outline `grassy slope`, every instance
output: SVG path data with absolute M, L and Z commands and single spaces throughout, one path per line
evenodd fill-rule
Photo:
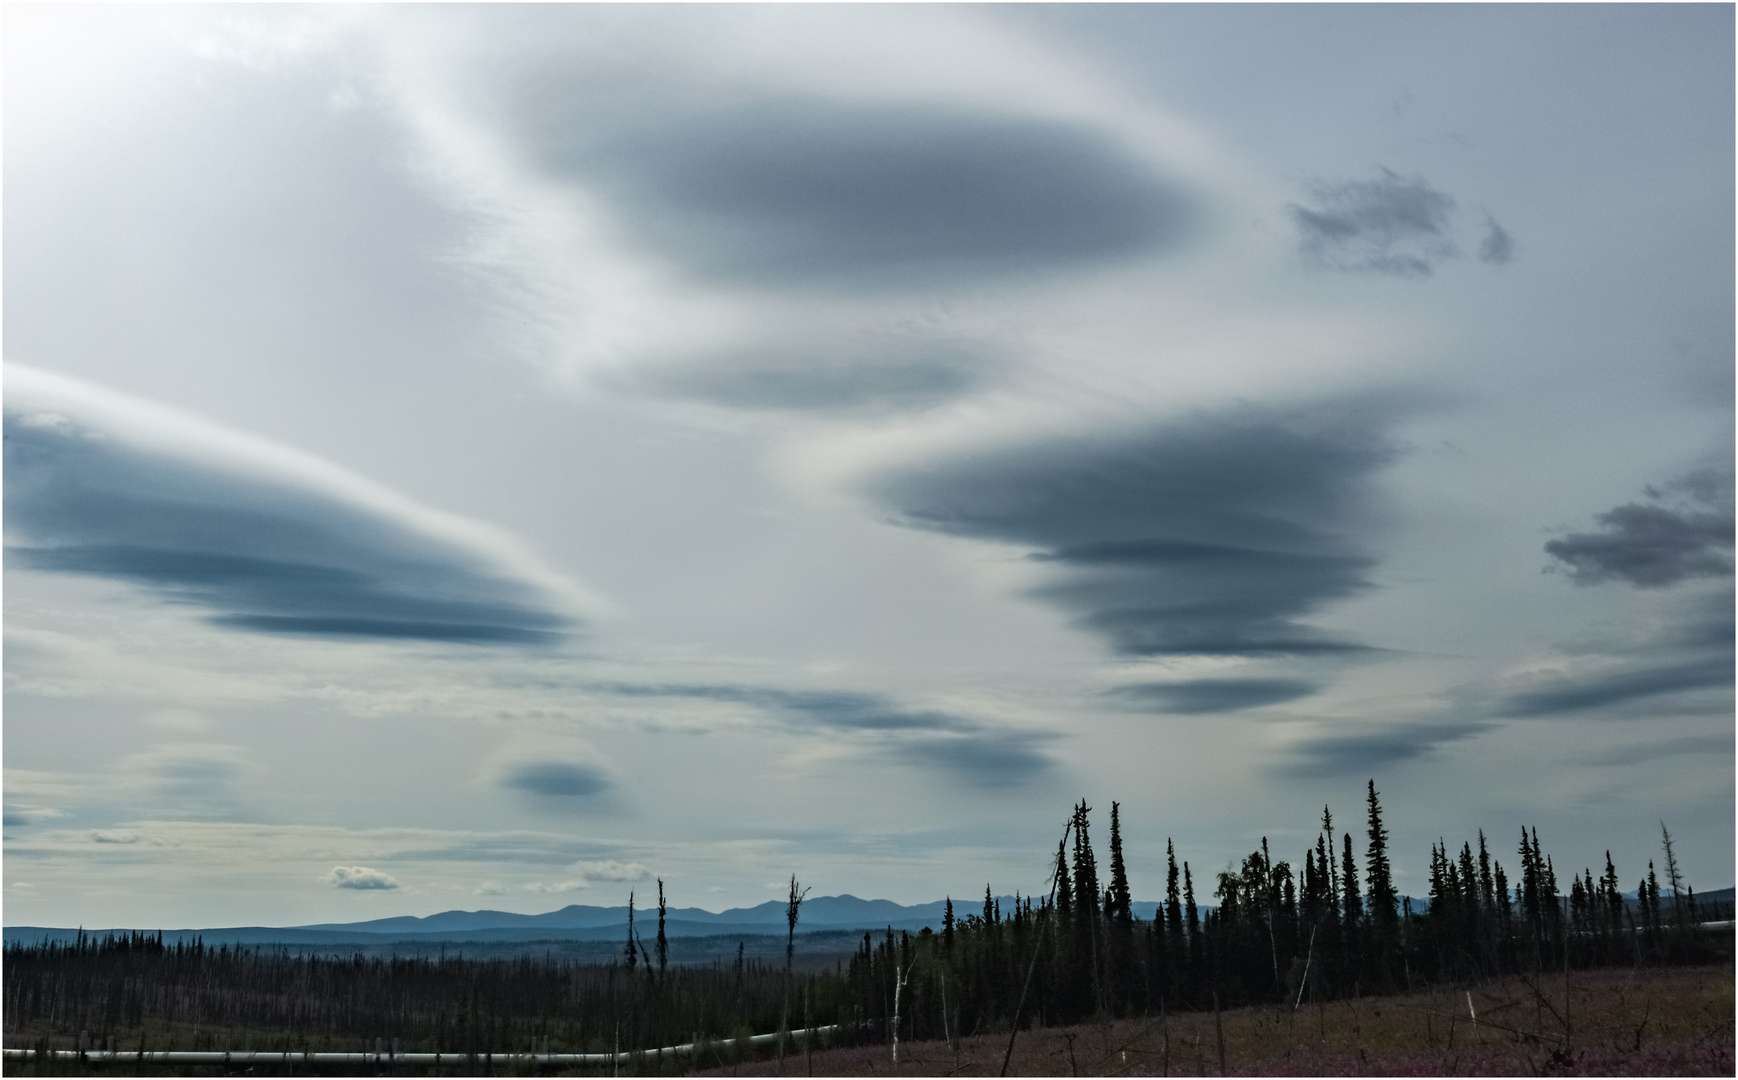
M 1465 989 L 1287 1008 L 1248 1008 L 1221 1014 L 1225 1072 L 1240 1075 L 1734 1075 L 1734 971 L 1729 963 L 1710 967 L 1572 973 L 1567 990 L 1560 974 L 1536 984 L 1514 978 L 1469 991 L 1480 1023 L 1471 1023 Z M 1010 1072 L 1017 1075 L 1218 1075 L 1220 1039 L 1213 1013 L 1020 1033 Z M 938 1042 L 903 1045 L 897 1069 L 886 1045 L 822 1051 L 812 1057 L 813 1075 L 998 1075 L 1007 1043 L 1006 1033 L 962 1039 L 957 1049 Z M 785 1075 L 807 1075 L 810 1063 L 799 1054 L 785 1060 Z M 774 1062 L 742 1065 L 744 1075 L 776 1071 Z

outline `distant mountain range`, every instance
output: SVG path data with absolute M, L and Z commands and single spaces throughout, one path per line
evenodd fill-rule
M 488 910 L 470 911 L 453 910 L 424 917 L 400 916 L 350 923 L 330 923 L 288 927 L 252 926 L 162 930 L 165 942 L 202 940 L 208 944 L 327 946 L 373 946 L 388 942 L 435 944 L 446 942 L 508 943 L 542 941 L 596 942 L 625 940 L 628 908 L 575 905 L 536 915 Z M 810 898 L 801 904 L 798 933 L 941 929 L 945 900 L 908 906 L 881 899 L 867 900 L 849 894 Z M 735 908 L 716 913 L 697 908 L 671 908 L 666 913 L 666 933 L 671 939 L 782 936 L 786 933 L 786 901 L 773 900 L 749 908 Z M 4 940 L 7 944 L 73 940 L 79 928 L 26 926 L 4 927 Z M 1728 888 L 1697 895 L 1698 904 L 1713 918 L 1730 918 L 1734 889 Z M 656 935 L 656 909 L 636 909 L 636 930 L 648 944 Z M 1140 919 L 1151 920 L 1161 904 L 1151 901 L 1135 901 L 1132 910 Z M 957 918 L 982 912 L 982 900 L 955 902 Z M 1427 911 L 1428 899 L 1410 898 L 1414 912 Z M 997 897 L 1004 911 L 1012 911 L 1013 896 Z M 99 929 L 83 931 L 100 936 L 111 931 Z
M 423 942 L 513 942 L 555 940 L 593 941 L 625 938 L 628 908 L 575 905 L 536 915 L 488 910 L 443 912 L 424 917 L 400 916 L 350 923 L 328 923 L 289 927 L 255 926 L 162 930 L 165 942 L 201 939 L 210 944 L 362 945 L 390 941 Z M 866 900 L 847 894 L 810 898 L 801 905 L 797 932 L 941 929 L 946 901 L 905 905 L 882 899 Z M 670 938 L 785 935 L 788 905 L 781 899 L 746 908 L 735 908 L 716 913 L 697 908 L 670 908 L 666 914 L 666 933 Z M 3 930 L 7 944 L 74 939 L 79 929 L 10 925 Z M 649 942 L 656 932 L 656 909 L 636 908 L 636 929 Z M 956 918 L 982 912 L 982 901 L 955 902 Z M 1136 916 L 1150 920 L 1159 903 L 1136 901 L 1133 906 Z M 1013 896 L 997 898 L 1005 911 L 1012 911 Z M 84 931 L 103 935 L 107 930 Z

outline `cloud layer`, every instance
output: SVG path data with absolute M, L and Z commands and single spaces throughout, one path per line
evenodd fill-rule
M 486 537 L 488 530 L 426 511 L 330 468 L 97 389 L 9 364 L 5 435 L 7 556 L 15 565 L 43 571 L 101 576 L 137 584 L 174 603 L 191 605 L 216 625 L 255 632 L 337 638 L 438 641 L 480 645 L 540 645 L 558 642 L 577 625 L 550 590 L 550 575 L 514 565 L 504 538 Z
M 747 686 L 662 684 L 658 685 L 610 684 L 598 688 L 624 696 L 686 699 L 747 706 L 771 714 L 797 729 L 812 733 L 822 731 L 858 737 L 899 762 L 941 769 L 976 786 L 1007 786 L 1031 781 L 1049 771 L 1054 763 L 1041 749 L 1051 737 L 1045 733 L 1013 728 L 943 711 L 903 707 L 885 695 L 844 691 L 809 691 Z
M 886 412 L 921 409 L 956 399 L 987 382 L 996 365 L 979 349 L 953 341 L 926 341 L 902 335 L 865 336 L 836 345 L 821 337 L 799 345 L 781 344 L 642 370 L 613 380 L 626 389 L 737 409 L 803 412 Z
M 1361 650 L 1362 644 L 1312 628 L 1301 620 L 1313 611 L 1366 589 L 1375 559 L 1358 537 L 1372 509 L 1371 477 L 1397 453 L 1382 432 L 1399 409 L 1394 402 L 1323 403 L 1286 410 L 1239 409 L 1187 418 L 1119 434 L 1083 435 L 989 451 L 882 478 L 872 490 L 906 526 L 1034 548 L 1031 558 L 1055 570 L 1054 578 L 1035 592 L 1128 656 L 1326 654 Z
M 542 135 L 549 166 L 602 190 L 639 240 L 705 279 L 762 286 L 906 292 L 992 277 L 1026 276 L 1169 252 L 1199 229 L 1198 201 L 1183 185 L 1157 174 L 1102 134 L 1073 124 L 966 111 L 944 104 L 870 105 L 810 99 L 760 102 L 665 118 L 642 116 L 634 126 L 584 143 L 577 136 L 598 126 L 555 123 Z
M 1595 714 L 1640 717 L 1662 713 L 1730 713 L 1734 678 L 1734 631 L 1733 592 L 1729 589 L 1674 599 L 1663 607 L 1661 623 L 1638 640 L 1616 643 L 1599 650 L 1583 650 L 1554 669 L 1509 680 L 1497 710 L 1502 716 L 1529 717 Z
M 1190 715 L 1217 714 L 1282 703 L 1311 695 L 1321 687 L 1315 682 L 1293 678 L 1214 678 L 1173 682 L 1133 684 L 1116 688 L 1112 694 L 1129 702 L 1163 712 Z

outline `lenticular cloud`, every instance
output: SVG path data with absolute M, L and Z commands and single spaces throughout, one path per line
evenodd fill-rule
M 493 529 L 424 508 L 317 459 L 79 382 L 9 364 L 5 426 L 7 556 L 16 567 L 119 579 L 200 611 L 214 625 L 245 631 L 331 638 L 439 641 L 475 645 L 545 645 L 557 643 L 577 627 L 578 591 Z

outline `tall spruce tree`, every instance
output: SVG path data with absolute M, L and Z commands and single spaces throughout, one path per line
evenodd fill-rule
M 1487 915 L 1495 911 L 1494 882 L 1485 834 L 1481 828 L 1478 832 L 1479 846 L 1479 872 L 1480 906 Z
M 1364 872 L 1367 886 L 1368 906 L 1371 924 L 1384 943 L 1392 944 L 1397 918 L 1398 895 L 1392 880 L 1392 870 L 1387 852 L 1388 833 L 1382 821 L 1379 798 L 1372 779 L 1368 786 L 1368 831 L 1369 841 Z
M 634 895 L 631 890 L 628 907 L 627 938 L 625 949 L 625 960 L 627 968 L 630 973 L 634 971 L 637 965 L 638 951 L 635 939 L 634 922 Z
M 1200 936 L 1200 921 L 1190 871 L 1189 863 L 1185 860 L 1183 865 L 1186 933 L 1192 941 Z
M 1107 921 L 1118 927 L 1129 927 L 1132 923 L 1132 898 L 1127 877 L 1120 832 L 1119 803 L 1112 801 L 1110 839 L 1111 881 L 1107 895 L 1109 899 L 1106 910 Z
M 1090 808 L 1083 799 L 1076 809 L 1074 868 L 1075 908 L 1081 919 L 1094 923 L 1099 913 L 1100 895 L 1095 856 L 1091 846 L 1089 834 L 1089 820 Z
M 1175 857 L 1172 840 L 1167 838 L 1167 875 L 1165 925 L 1167 934 L 1173 943 L 1181 941 L 1183 936 L 1183 919 L 1180 902 L 1178 866 Z

